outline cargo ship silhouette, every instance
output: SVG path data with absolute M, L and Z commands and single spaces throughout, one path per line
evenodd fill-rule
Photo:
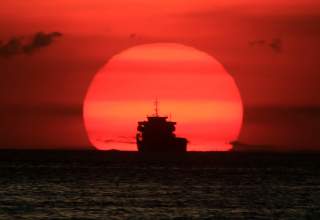
M 176 122 L 170 121 L 167 116 L 159 116 L 158 109 L 158 102 L 156 99 L 155 104 L 155 113 L 151 116 L 147 116 L 147 121 L 139 121 L 137 129 L 136 140 L 139 153 L 140 152 L 150 153 L 155 152 L 171 152 L 182 153 L 187 151 L 187 147 L 188 139 L 180 137 L 176 137 L 175 132 L 174 134 Z

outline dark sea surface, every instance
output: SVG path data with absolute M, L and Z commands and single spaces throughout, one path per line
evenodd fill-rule
M 185 155 L 141 155 L 134 153 L 80 151 L 0 151 L 0 219 L 138 219 L 320 219 L 320 154 L 302 153 L 189 153 Z

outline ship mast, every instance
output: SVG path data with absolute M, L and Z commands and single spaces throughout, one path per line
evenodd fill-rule
M 158 103 L 159 105 L 157 97 L 154 103 L 155 105 L 155 116 L 158 117 L 159 116 L 158 111 Z

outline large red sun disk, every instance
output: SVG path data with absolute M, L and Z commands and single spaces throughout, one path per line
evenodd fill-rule
M 177 121 L 176 134 L 185 137 L 189 140 L 188 151 L 206 151 L 227 150 L 231 148 L 229 142 L 235 140 L 239 134 L 242 122 L 242 115 L 243 109 L 239 91 L 233 79 L 218 61 L 206 53 L 184 45 L 168 43 L 157 43 L 137 46 L 128 49 L 114 56 L 107 63 L 96 75 L 91 83 L 84 101 L 84 119 L 89 139 L 96 148 L 102 150 L 116 149 L 121 150 L 136 150 L 135 137 L 137 122 L 144 119 L 146 115 L 153 113 L 153 102 L 156 97 L 160 103 L 160 114 L 171 115 L 173 120 Z

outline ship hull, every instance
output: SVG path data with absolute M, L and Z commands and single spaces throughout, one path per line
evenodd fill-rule
M 138 151 L 141 152 L 149 153 L 158 152 L 167 152 L 182 153 L 187 151 L 187 140 L 184 138 L 176 138 L 176 140 L 165 143 L 148 143 L 141 141 L 137 141 Z

